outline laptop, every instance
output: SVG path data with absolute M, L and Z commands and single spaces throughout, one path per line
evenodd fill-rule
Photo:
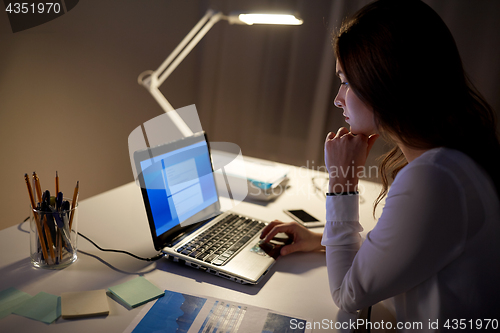
M 155 249 L 162 251 L 170 259 L 221 277 L 243 284 L 257 284 L 269 270 L 276 260 L 265 253 L 259 246 L 259 236 L 266 223 L 257 219 L 228 211 L 222 212 L 214 176 L 207 136 L 203 131 L 192 136 L 151 148 L 134 152 L 134 159 Z

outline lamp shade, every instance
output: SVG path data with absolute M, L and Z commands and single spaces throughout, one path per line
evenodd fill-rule
M 258 24 L 264 24 L 287 25 L 299 25 L 303 24 L 303 20 L 293 15 L 289 14 L 274 14 L 252 13 L 231 13 L 228 18 L 229 24 L 245 24 L 249 25 Z

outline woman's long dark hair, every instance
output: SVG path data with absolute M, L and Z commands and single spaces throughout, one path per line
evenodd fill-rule
M 337 58 L 350 87 L 362 101 L 373 109 L 375 120 L 380 131 L 386 138 L 393 137 L 407 146 L 417 149 L 428 149 L 438 147 L 448 147 L 464 152 L 484 168 L 494 182 L 496 189 L 500 195 L 500 175 L 495 162 L 500 156 L 500 145 L 496 132 L 495 115 L 492 109 L 476 89 L 465 74 L 456 44 L 448 28 L 436 12 L 420 0 L 379 0 L 364 7 L 349 20 L 344 23 L 334 40 L 334 47 Z M 375 207 L 387 193 L 389 181 L 387 175 L 394 177 L 407 162 L 396 145 L 385 157 L 381 164 L 383 188 L 375 203 Z

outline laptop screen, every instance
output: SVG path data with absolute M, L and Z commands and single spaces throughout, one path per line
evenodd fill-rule
M 194 136 L 142 151 L 136 152 L 134 156 L 137 168 L 140 172 L 139 178 L 155 246 L 162 247 L 160 240 L 164 241 L 170 236 L 174 236 L 184 228 L 198 222 L 203 221 L 213 216 L 219 209 L 218 198 L 209 151 L 208 144 L 205 135 L 201 133 Z

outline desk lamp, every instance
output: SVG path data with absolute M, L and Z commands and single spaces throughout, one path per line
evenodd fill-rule
M 232 13 L 227 17 L 221 13 L 210 9 L 173 51 L 155 71 L 148 70 L 140 74 L 138 78 L 138 83 L 144 86 L 151 94 L 185 137 L 193 135 L 193 133 L 160 91 L 159 88 L 175 69 L 213 26 L 216 23 L 222 19 L 226 20 L 231 24 L 246 24 L 248 25 L 259 24 L 300 25 L 304 22 L 293 15 L 275 14 L 254 14 Z

